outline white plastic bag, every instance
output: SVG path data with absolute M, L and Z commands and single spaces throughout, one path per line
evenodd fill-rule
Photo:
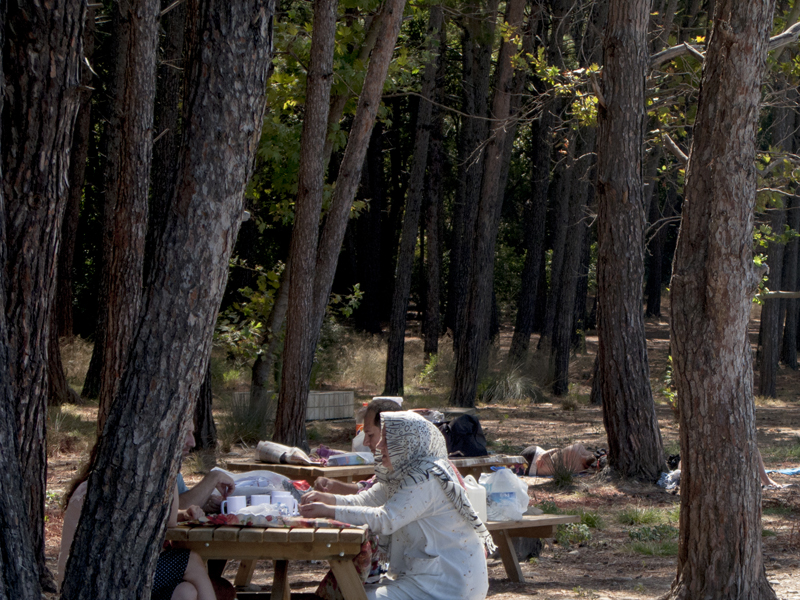
M 371 452 L 369 448 L 365 444 L 365 434 L 362 428 L 354 438 L 352 442 L 352 452 Z
M 479 483 L 486 488 L 487 496 L 487 516 L 490 521 L 516 521 L 522 519 L 523 513 L 527 510 L 529 499 L 527 492 L 528 487 L 526 483 L 519 479 L 513 472 L 506 468 L 501 468 L 493 472 L 481 474 Z
M 482 522 L 488 521 L 487 510 L 486 489 L 478 483 L 472 475 L 467 475 L 464 479 L 465 487 L 468 499 L 476 512 L 480 518 Z

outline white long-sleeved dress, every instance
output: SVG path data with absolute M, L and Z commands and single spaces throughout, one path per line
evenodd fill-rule
M 385 577 L 377 587 L 367 586 L 368 599 L 411 600 L 484 600 L 488 590 L 488 574 L 483 546 L 473 527 L 465 521 L 447 497 L 439 483 L 432 478 L 416 485 L 404 487 L 387 500 L 384 486 L 379 482 L 368 490 L 357 495 L 336 497 L 335 519 L 355 525 L 365 525 L 380 536 L 392 534 L 388 582 Z

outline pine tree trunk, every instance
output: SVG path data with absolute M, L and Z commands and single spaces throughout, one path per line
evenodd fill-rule
M 187 88 L 179 175 L 169 220 L 156 255 L 157 268 L 128 358 L 129 365 L 120 383 L 118 400 L 112 404 L 105 429 L 98 442 L 98 454 L 68 564 L 62 595 L 75 600 L 102 598 L 147 598 L 164 531 L 183 444 L 183 432 L 208 365 L 214 325 L 227 278 L 227 267 L 244 209 L 244 194 L 262 128 L 268 72 L 272 54 L 273 0 L 206 0 L 188 5 L 186 13 L 198 20 L 186 68 Z
M 199 390 L 193 417 L 195 445 L 195 450 L 214 451 L 217 446 L 217 432 L 213 417 L 212 407 L 213 397 L 211 383 L 211 370 L 210 363 L 206 370 L 204 378 Z
M 364 179 L 367 185 L 366 192 L 370 200 L 367 211 L 357 219 L 354 225 L 357 235 L 357 258 L 358 278 L 364 295 L 360 304 L 353 315 L 358 328 L 372 334 L 381 334 L 381 317 L 382 313 L 381 294 L 381 257 L 382 215 L 384 208 L 383 153 L 382 145 L 383 131 L 380 123 L 376 123 L 372 134 L 366 159 Z
M 325 0 L 315 3 L 311 54 L 307 80 L 305 115 L 301 140 L 298 191 L 288 264 L 291 270 L 289 277 L 289 301 L 286 320 L 286 335 L 283 353 L 283 369 L 274 437 L 276 441 L 286 441 L 280 437 L 285 430 L 296 430 L 304 427 L 305 409 L 316 339 L 306 332 L 314 316 L 314 282 L 325 173 L 324 147 L 327 130 L 331 85 L 333 81 L 333 58 L 336 27 L 337 0 Z M 287 412 L 288 400 L 299 390 L 304 390 L 301 415 L 293 410 Z
M 73 268 L 77 237 L 81 200 L 83 196 L 84 177 L 91 136 L 91 118 L 92 74 L 87 65 L 83 63 L 81 70 L 80 105 L 74 128 L 70 161 L 68 197 L 62 226 L 60 248 L 58 256 L 57 287 L 55 309 L 56 314 L 57 336 L 71 338 L 74 334 L 73 303 Z M 83 40 L 84 55 L 90 63 L 93 59 L 95 28 L 94 24 L 95 10 L 90 7 L 87 11 Z
M 265 335 L 261 342 L 262 351 L 254 362 L 252 369 L 250 395 L 250 402 L 251 410 L 255 411 L 270 401 L 272 394 L 270 384 L 275 367 L 285 322 L 289 296 L 289 266 L 287 263 L 282 274 L 280 285 L 276 293 L 267 323 Z
M 752 260 L 753 216 L 756 186 L 754 165 L 759 99 L 774 6 L 771 0 L 744 2 L 718 0 L 704 65 L 692 148 L 686 173 L 685 200 L 671 283 L 671 347 L 679 406 L 682 456 L 680 533 L 677 574 L 667 599 L 776 599 L 766 577 L 762 551 L 761 496 L 753 398 L 752 361 L 747 331 L 752 300 L 761 277 Z M 725 127 L 718 127 L 724 117 Z
M 298 322 L 290 331 L 288 315 L 281 387 L 273 439 L 277 442 L 293 446 L 307 447 L 305 424 L 306 408 L 313 357 L 319 337 L 352 204 L 358 185 L 390 61 L 399 32 L 406 0 L 387 0 L 383 10 L 382 26 L 372 53 L 333 194 L 317 249 L 316 263 L 313 273 L 313 293 L 309 296 L 312 305 L 307 308 L 308 321 Z M 295 344 L 306 349 L 308 356 L 292 361 L 286 351 Z M 295 301 L 294 295 L 290 294 L 290 315 Z M 292 259 L 293 280 L 297 277 Z
M 153 262 L 158 241 L 163 234 L 167 219 L 167 210 L 170 205 L 174 192 L 180 141 L 180 111 L 183 77 L 182 78 L 184 43 L 184 34 L 186 26 L 186 3 L 181 3 L 173 7 L 174 0 L 161 0 L 161 11 L 173 6 L 160 20 L 163 37 L 161 41 L 156 74 L 156 94 L 155 99 L 151 177 L 151 196 L 149 204 L 144 256 L 143 277 L 146 286 L 155 267 Z
M 783 333 L 781 361 L 795 371 L 798 367 L 797 355 L 798 305 L 797 299 L 785 299 L 786 307 L 786 318 Z M 796 291 L 798 282 L 798 240 L 795 236 L 787 243 L 784 258 L 782 289 L 788 291 Z M 789 227 L 795 231 L 800 230 L 800 196 L 793 195 L 788 198 L 789 205 L 787 210 Z
M 153 105 L 155 94 L 155 76 L 160 0 L 123 0 L 113 5 L 112 31 L 119 45 L 112 76 L 112 111 L 108 126 L 110 130 L 106 169 L 103 238 L 104 265 L 102 291 L 105 312 L 103 336 L 96 339 L 102 351 L 98 416 L 98 432 L 102 430 L 126 364 L 126 360 L 141 302 L 142 279 L 153 133 Z
M 569 362 L 572 346 L 576 298 L 583 247 L 584 233 L 585 226 L 583 222 L 588 195 L 588 185 L 581 180 L 590 171 L 595 143 L 595 129 L 587 129 L 579 132 L 576 154 L 580 158 L 573 164 L 575 183 L 569 202 L 568 226 L 564 251 L 564 258 L 558 293 L 557 309 L 554 329 L 551 359 L 553 363 L 553 393 L 557 396 L 563 396 L 569 392 Z
M 504 122 L 512 115 L 513 102 L 514 70 L 511 59 L 517 51 L 516 43 L 504 40 L 500 49 L 491 114 L 493 118 L 486 147 L 480 201 L 474 232 L 474 253 L 462 341 L 455 348 L 456 366 L 453 386 L 450 399 L 451 405 L 469 407 L 474 406 L 476 398 L 478 374 L 483 351 L 488 340 L 489 318 L 491 314 L 495 249 L 504 192 L 500 187 L 507 148 L 507 136 L 513 136 L 517 128 Z M 510 31 L 522 35 L 525 1 L 521 0 L 509 0 L 505 20 Z
M 25 498 L 19 454 L 18 427 L 15 416 L 15 402 L 9 369 L 11 362 L 9 353 L 8 326 L 5 309 L 7 284 L 5 271 L 0 269 L 0 330 L 0 469 L 4 478 L 0 490 L 0 504 L 4 508 L 0 513 L 0 531 L 4 532 L 0 538 L 0 598 L 36 599 L 42 595 L 39 581 L 38 563 L 32 542 L 31 530 Z M 6 246 L 7 234 L 6 224 L 5 185 L 0 187 L 0 264 L 6 265 L 7 250 Z M 5 90 L 4 69 L 0 69 L 0 114 L 3 114 Z M 0 48 L 5 49 L 5 18 L 0 31 Z M 0 138 L 5 152 L 6 137 L 2 136 L 3 124 L 0 120 Z
M 650 387 L 642 304 L 642 290 L 644 270 L 643 239 L 645 220 L 643 201 L 642 163 L 645 114 L 645 77 L 648 61 L 646 38 L 650 3 L 645 0 L 611 0 L 604 47 L 603 90 L 604 102 L 599 105 L 597 147 L 598 257 L 597 272 L 599 308 L 598 334 L 599 340 L 598 360 L 602 387 L 603 416 L 609 445 L 609 465 L 624 476 L 655 481 L 666 467 L 661 437 Z
M 68 190 L 67 181 L 73 127 L 79 104 L 79 79 L 85 8 L 80 0 L 54 0 L 46 10 L 37 5 L 12 3 L 5 6 L 4 24 L 6 37 L 3 45 L 3 70 L 6 83 L 2 119 L 2 169 L 6 232 L 2 239 L 6 246 L 5 279 L 5 313 L 7 320 L 9 381 L 14 402 L 20 467 L 23 475 L 23 500 L 28 510 L 30 535 L 44 590 L 54 589 L 54 582 L 45 565 L 44 548 L 44 507 L 46 472 L 46 444 L 45 425 L 48 396 L 48 344 L 55 288 L 57 252 Z
M 470 281 L 473 256 L 473 234 L 478 209 L 483 171 L 483 151 L 481 145 L 486 139 L 488 128 L 488 100 L 490 96 L 490 74 L 498 0 L 471 0 L 464 19 L 462 57 L 463 72 L 462 76 L 463 96 L 462 112 L 475 117 L 463 117 L 460 134 L 458 162 L 459 169 L 453 220 L 451 248 L 451 259 L 446 324 L 453 332 L 454 348 L 460 346 Z
M 433 108 L 431 101 L 434 95 L 438 65 L 438 35 L 443 19 L 443 11 L 441 5 L 433 5 L 430 10 L 427 32 L 429 60 L 424 69 L 416 129 L 412 167 L 409 177 L 409 185 L 399 252 L 395 277 L 395 283 L 389 329 L 384 394 L 388 396 L 401 396 L 403 392 L 403 364 L 407 310 L 411 287 L 411 278 L 424 191 L 425 175 L 427 166 Z
M 441 315 L 440 311 L 441 293 L 442 236 L 443 194 L 443 180 L 445 168 L 445 155 L 442 144 L 441 116 L 437 115 L 435 131 L 431 141 L 431 156 L 429 168 L 426 216 L 427 251 L 425 266 L 426 290 L 426 304 L 424 328 L 424 352 L 427 363 L 430 358 L 438 353 L 438 344 L 441 333 Z M 444 26 L 441 37 L 443 49 L 446 36 Z
M 509 358 L 512 363 L 522 362 L 526 355 L 534 328 L 534 318 L 544 257 L 545 227 L 551 158 L 550 132 L 551 120 L 549 113 L 544 113 L 539 119 L 531 123 L 531 135 L 532 190 L 530 199 L 526 201 L 524 214 L 525 222 L 525 241 L 526 257 L 521 278 L 521 286 L 517 304 L 517 315 L 509 353 Z
M 781 336 L 783 329 L 782 298 L 766 298 L 762 306 L 760 328 L 761 351 L 759 359 L 759 377 L 758 394 L 764 396 L 772 398 L 776 397 L 776 387 L 781 345 Z M 778 242 L 769 242 L 767 250 L 767 264 L 769 272 L 766 286 L 771 290 L 782 290 L 782 272 L 785 244 Z M 768 215 L 769 223 L 774 233 L 782 232 L 787 219 L 786 210 L 780 207 L 771 210 Z

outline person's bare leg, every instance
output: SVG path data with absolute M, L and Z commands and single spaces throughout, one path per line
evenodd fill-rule
M 176 586 L 170 600 L 197 600 L 197 589 L 190 583 L 185 581 Z
M 766 471 L 764 463 L 759 449 L 757 451 L 759 462 L 759 474 L 762 487 L 763 486 L 767 486 L 782 487 L 782 486 L 770 478 Z
M 212 584 L 207 572 L 205 565 L 199 555 L 191 551 L 184 575 L 184 581 L 193 585 L 197 593 L 196 600 L 214 600 L 216 598 Z

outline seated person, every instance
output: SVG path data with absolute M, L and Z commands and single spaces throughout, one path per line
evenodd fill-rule
M 527 476 L 549 476 L 554 474 L 557 465 L 564 464 L 574 473 L 579 473 L 587 470 L 596 462 L 597 457 L 580 443 L 575 443 L 562 449 L 555 449 L 545 450 L 538 446 L 530 446 L 522 451 L 521 455 L 526 458 L 528 463 Z
M 394 412 L 402 410 L 401 405 L 394 401 L 378 398 L 371 401 L 367 406 L 364 415 L 364 442 L 374 455 L 381 437 L 380 416 L 383 412 Z M 314 483 L 314 489 L 323 492 L 342 495 L 355 494 L 370 487 L 374 482 L 374 477 L 369 480 L 356 483 L 346 483 L 320 476 Z
M 202 559 L 195 552 L 183 549 L 165 549 L 159 555 L 152 587 L 151 600 L 215 600 L 215 592 Z M 96 454 L 96 445 L 90 455 L 90 459 L 83 471 L 73 482 L 65 497 L 66 509 L 64 514 L 61 547 L 59 555 L 57 581 L 60 588 L 64 578 L 66 563 L 72 544 L 87 491 L 87 482 Z M 167 526 L 172 527 L 180 521 L 197 519 L 205 513 L 197 506 L 191 506 L 184 510 L 178 509 L 178 490 L 175 486 Z
M 191 488 L 186 485 L 181 474 L 178 474 L 177 484 L 179 493 L 179 509 L 186 509 L 190 506 L 201 506 L 206 513 L 213 514 L 219 513 L 221 502 L 236 488 L 233 480 L 227 473 L 220 471 L 210 471 L 201 481 Z M 185 459 L 195 445 L 194 429 L 192 424 L 187 432 L 183 448 L 183 458 Z M 213 494 L 214 490 L 218 491 L 219 495 Z
M 382 550 L 388 553 L 390 574 L 374 586 L 367 586 L 367 598 L 375 599 L 451 600 L 455 598 L 484 599 L 488 590 L 488 579 L 484 548 L 494 550 L 490 534 L 475 512 L 449 463 L 444 438 L 435 426 L 418 415 L 406 411 L 381 413 L 382 436 L 379 445 L 381 464 L 376 467 L 377 481 L 370 489 L 355 495 L 335 495 L 314 491 L 305 497 L 299 511 L 306 518 L 332 518 L 355 525 L 365 525 L 380 536 Z

